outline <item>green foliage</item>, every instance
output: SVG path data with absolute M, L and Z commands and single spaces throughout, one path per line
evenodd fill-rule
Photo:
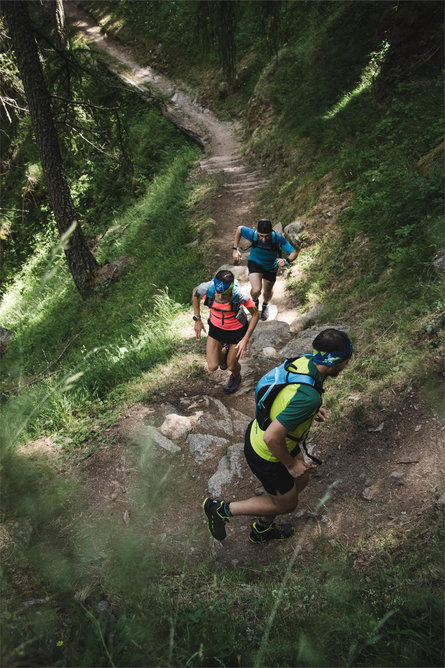
M 92 59 L 91 53 L 74 44 L 66 57 L 72 60 L 68 80 L 66 72 L 66 62 L 50 51 L 44 41 L 45 71 L 51 91 L 56 95 L 53 105 L 66 171 L 69 178 L 72 196 L 86 237 L 93 238 L 109 230 L 111 220 L 146 192 L 147 182 L 169 165 L 184 146 L 184 139 L 177 129 L 135 94 L 117 85 L 116 81 L 106 69 Z M 0 221 L 0 237 L 2 256 L 3 284 L 7 285 L 23 264 L 42 243 L 54 241 L 55 227 L 35 146 L 31 139 L 31 129 L 28 115 L 18 111 L 10 124 L 6 118 L 4 126 L 6 137 L 4 148 L 10 157 L 2 174 L 3 211 Z M 4 56 L 12 60 L 10 52 L 6 51 Z
M 190 188 L 184 183 L 190 163 L 196 156 L 196 151 L 186 148 L 161 175 L 157 176 L 143 197 L 126 211 L 104 238 L 98 255 L 111 260 L 124 256 L 131 259 L 125 279 L 102 288 L 86 304 L 80 300 L 71 282 L 60 247 L 52 260 L 49 246 L 43 246 L 18 276 L 3 299 L 2 322 L 16 333 L 5 359 L 1 361 L 5 381 L 4 388 L 23 377 L 43 380 L 49 375 L 48 385 L 43 391 L 46 399 L 33 419 L 31 431 L 38 434 L 42 428 L 59 429 L 71 421 L 63 409 L 65 394 L 73 384 L 82 403 L 87 396 L 104 397 L 116 386 L 138 376 L 145 370 L 168 359 L 181 335 L 172 320 L 181 310 L 181 304 L 189 302 L 192 287 L 198 282 L 200 250 L 185 247 L 191 239 L 187 205 Z M 76 375 L 75 381 L 66 381 Z
M 407 24 L 421 10 L 418 2 L 403 6 L 401 14 L 393 17 L 399 27 L 393 26 L 387 8 L 371 3 L 335 3 L 328 6 L 314 2 L 294 42 L 285 46 L 263 72 L 250 105 L 254 132 L 248 143 L 249 156 L 258 162 L 273 165 L 274 173 L 263 195 L 263 209 L 284 224 L 301 217 L 308 222 L 304 247 L 298 262 L 303 274 L 290 286 L 303 311 L 323 302 L 325 321 L 354 319 L 357 344 L 372 348 L 356 365 L 356 385 L 369 390 L 419 377 L 414 370 L 442 345 L 435 326 L 430 327 L 431 336 L 423 336 L 426 321 L 435 322 L 442 318 L 442 278 L 432 267 L 433 258 L 443 244 L 443 89 L 437 57 L 426 68 L 423 64 L 440 51 L 437 8 L 432 3 L 425 6 L 420 33 L 416 38 Z M 402 25 L 412 53 L 391 35 L 399 34 Z M 375 25 L 381 22 L 375 32 L 358 30 L 357 25 Z M 401 351 L 396 365 L 391 358 L 394 347 Z M 272 115 L 266 125 L 262 119 L 264 110 Z M 393 348 L 386 344 L 386 329 Z M 342 53 L 343 44 L 348 42 L 348 50 Z M 387 22 L 388 32 L 381 32 Z
M 154 484 L 141 512 L 141 497 L 136 495 L 130 509 L 132 526 L 119 525 L 112 517 L 82 521 L 79 512 L 84 506 L 76 490 L 65 486 L 25 461 L 24 482 L 11 476 L 12 461 L 8 460 L 2 474 L 10 481 L 13 500 L 23 494 L 34 499 L 39 481 L 45 480 L 45 487 L 38 498 L 43 520 L 31 534 L 23 523 L 29 512 L 23 501 L 15 507 L 16 526 L 21 528 L 22 549 L 14 563 L 8 557 L 3 574 L 3 591 L 6 604 L 2 609 L 2 622 L 4 659 L 19 659 L 31 665 L 38 659 L 49 665 L 186 665 L 209 666 L 228 665 L 359 666 L 418 666 L 441 665 L 443 657 L 442 603 L 440 572 L 443 546 L 442 517 L 435 512 L 406 535 L 390 535 L 380 546 L 352 553 L 339 543 L 317 540 L 309 559 L 299 556 L 283 589 L 283 568 L 281 564 L 262 565 L 260 578 L 256 567 L 222 568 L 215 571 L 213 559 L 202 560 L 198 567 L 190 565 L 190 547 L 183 543 L 182 564 L 170 559 L 166 567 L 146 521 L 158 504 L 152 499 L 159 485 Z M 258 651 L 277 600 L 280 604 L 262 656 Z M 28 604 L 14 605 L 14 594 L 19 587 Z M 420 545 L 429 547 L 428 563 L 414 547 Z M 78 512 L 71 517 L 68 509 L 74 502 Z M 20 571 L 27 576 L 15 579 Z M 23 467 L 23 460 L 14 464 Z

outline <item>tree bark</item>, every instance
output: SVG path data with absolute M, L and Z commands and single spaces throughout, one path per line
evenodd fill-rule
M 90 290 L 98 265 L 88 246 L 76 217 L 74 206 L 65 172 L 56 131 L 54 125 L 50 100 L 28 11 L 27 1 L 23 0 L 2 1 L 2 10 L 5 15 L 28 105 L 33 128 L 51 204 L 60 236 L 61 236 L 68 265 L 78 290 L 84 299 Z
M 54 36 L 54 40 L 58 47 L 62 49 L 66 46 L 67 43 L 65 25 L 65 17 L 63 4 L 62 0 L 40 0 L 38 10 L 39 14 L 43 15 L 48 23 Z

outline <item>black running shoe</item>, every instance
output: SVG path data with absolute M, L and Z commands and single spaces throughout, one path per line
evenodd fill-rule
M 262 321 L 266 321 L 269 317 L 269 305 L 263 303 L 262 309 L 261 311 L 260 318 Z
M 231 516 L 226 503 L 223 501 L 206 498 L 203 503 L 203 510 L 208 519 L 209 531 L 214 538 L 221 541 L 226 537 L 225 523 L 228 522 Z
M 294 533 L 294 527 L 289 524 L 279 524 L 271 523 L 270 525 L 263 527 L 255 520 L 252 525 L 252 529 L 249 538 L 250 541 L 256 543 L 263 543 L 272 540 L 284 540 L 290 538 Z
M 227 361 L 227 356 L 229 349 L 229 344 L 223 344 L 222 348 L 223 348 L 224 357 L 222 362 L 220 363 L 219 367 L 221 370 L 225 370 L 228 368 Z

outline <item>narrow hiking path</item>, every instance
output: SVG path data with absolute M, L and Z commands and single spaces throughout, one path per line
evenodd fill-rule
M 105 53 L 111 70 L 129 86 L 141 91 L 161 93 L 168 101 L 167 110 L 180 126 L 202 138 L 205 149 L 205 155 L 199 164 L 202 169 L 216 177 L 222 185 L 222 196 L 218 198 L 212 211 L 215 222 L 215 269 L 221 264 L 232 262 L 232 245 L 235 227 L 242 222 L 247 225 L 255 222 L 258 203 L 258 188 L 266 182 L 257 171 L 250 170 L 243 162 L 240 152 L 240 142 L 237 136 L 239 129 L 235 124 L 218 119 L 212 111 L 204 108 L 187 94 L 180 85 L 171 81 L 148 66 L 141 67 L 134 59 L 129 49 L 117 41 L 106 36 L 87 13 L 81 10 L 75 3 L 68 2 L 64 4 L 66 13 L 73 24 L 97 50 Z
M 89 508 L 92 514 L 113 513 L 120 523 L 140 526 L 142 532 L 156 526 L 153 541 L 159 547 L 159 558 L 198 561 L 211 554 L 217 563 L 234 565 L 286 557 L 295 548 L 295 540 L 261 549 L 247 541 L 250 518 L 240 518 L 230 524 L 227 538 L 222 545 L 209 537 L 202 516 L 201 501 L 208 492 L 231 500 L 262 492 L 245 464 L 242 453 L 243 434 L 254 410 L 253 389 L 260 376 L 285 357 L 311 350 L 311 341 L 320 327 L 310 328 L 293 337 L 295 310 L 285 292 L 285 280 L 280 276 L 274 295 L 273 320 L 258 325 L 250 344 L 249 355 L 242 365 L 243 385 L 234 396 L 225 396 L 221 389 L 228 372 L 219 371 L 193 383 L 185 381 L 162 393 L 149 405 L 141 403 L 130 407 L 117 426 L 108 429 L 117 440 L 115 448 L 100 449 L 78 467 L 81 477 L 87 483 Z M 387 387 L 383 405 L 369 415 L 374 427 L 354 420 L 353 413 L 340 425 L 325 424 L 314 427 L 310 446 L 325 463 L 312 473 L 312 481 L 301 497 L 301 506 L 289 518 L 300 532 L 309 522 L 310 526 L 303 550 L 311 552 L 315 536 L 332 537 L 354 547 L 361 540 L 373 540 L 395 529 L 403 529 L 424 516 L 440 498 L 443 473 L 443 426 L 411 388 L 401 393 Z M 258 209 L 258 191 L 264 183 L 262 175 L 249 169 L 242 160 L 236 125 L 218 120 L 210 110 L 204 109 L 176 84 L 135 61 L 127 47 L 101 33 L 99 26 L 73 3 L 66 3 L 67 16 L 98 50 L 106 52 L 116 73 L 131 86 L 156 88 L 170 99 L 172 111 L 190 131 L 204 138 L 205 152 L 199 167 L 216 176 L 223 186 L 211 213 L 215 221 L 214 268 L 231 263 L 234 231 L 238 224 L 254 226 L 257 218 L 268 214 Z M 164 501 L 152 515 L 137 506 L 138 490 L 150 480 L 155 491 L 164 473 L 167 480 Z M 315 513 L 316 505 L 332 482 L 338 482 L 327 505 Z M 246 256 L 236 269 L 241 281 L 247 282 Z M 183 335 L 192 347 L 193 331 L 192 325 Z M 350 398 L 351 406 L 358 405 L 362 398 L 359 393 Z M 202 340 L 200 363 L 204 366 L 204 344 Z

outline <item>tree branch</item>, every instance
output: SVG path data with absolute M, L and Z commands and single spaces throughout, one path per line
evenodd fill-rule
M 110 111 L 119 110 L 121 107 L 104 107 L 98 106 L 88 102 L 82 101 L 70 100 L 61 96 L 55 94 L 51 94 L 51 98 L 60 100 L 70 104 L 90 107 L 102 111 Z
M 88 144 L 92 146 L 93 148 L 99 152 L 108 156 L 108 157 L 112 157 L 112 156 L 101 148 L 97 146 L 89 140 L 73 125 L 67 121 L 63 123 L 70 127 L 77 134 Z

